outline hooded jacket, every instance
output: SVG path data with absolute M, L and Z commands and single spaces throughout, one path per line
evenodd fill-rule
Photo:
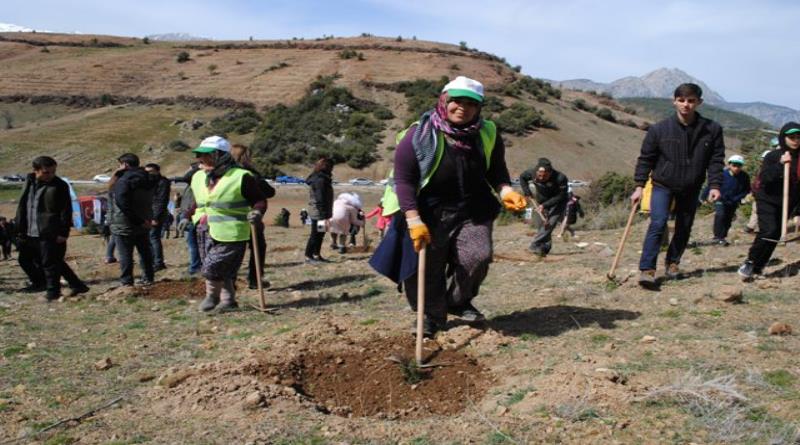
M 722 127 L 714 121 L 706 118 L 697 113 L 691 140 L 687 140 L 685 127 L 681 124 L 676 114 L 651 126 L 643 142 L 633 178 L 638 186 L 644 186 L 651 174 L 654 183 L 676 192 L 686 191 L 694 189 L 699 190 L 707 176 L 710 189 L 720 189 L 722 182 L 722 170 L 725 164 L 725 150 Z
M 143 169 L 139 167 L 135 167 L 122 171 L 109 193 L 110 203 L 110 226 L 113 234 L 123 236 L 129 236 L 135 233 L 146 231 L 143 225 L 145 221 L 153 219 L 153 196 L 157 181 Z
M 799 168 L 800 149 L 790 151 L 786 143 L 786 131 L 793 129 L 800 129 L 800 124 L 793 122 L 789 122 L 782 127 L 779 134 L 779 149 L 770 151 L 763 159 L 759 173 L 754 185 L 754 196 L 758 202 L 767 202 L 777 206 L 782 206 L 784 171 L 784 166 L 779 160 L 787 150 L 791 153 L 789 193 L 789 202 L 790 216 L 798 215 L 800 200 L 800 175 Z
M 36 184 L 35 174 L 31 173 L 27 175 L 24 189 L 19 201 L 16 215 L 17 233 L 21 236 L 27 236 L 28 228 L 32 219 L 36 217 L 36 223 L 38 227 L 39 237 L 54 237 L 58 236 L 67 237 L 72 226 L 72 208 L 68 183 L 56 176 L 49 182 Z M 36 215 L 30 215 L 28 209 L 28 202 L 30 193 L 36 193 Z

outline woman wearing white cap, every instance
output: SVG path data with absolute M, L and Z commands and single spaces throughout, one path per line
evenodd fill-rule
M 523 195 L 512 190 L 504 156 L 504 144 L 493 122 L 483 119 L 480 114 L 484 96 L 483 84 L 460 75 L 444 87 L 435 108 L 424 113 L 402 138 L 396 150 L 394 175 L 396 196 L 406 219 L 396 218 L 397 222 L 406 226 L 416 251 L 427 245 L 425 284 L 426 290 L 424 332 L 429 336 L 444 328 L 449 313 L 468 321 L 479 321 L 485 317 L 471 303 L 487 273 L 492 257 L 492 224 L 501 209 L 496 192 L 507 209 L 520 212 L 526 205 Z M 416 308 L 417 274 L 404 279 L 406 296 L 412 308 Z
M 207 312 L 218 306 L 221 311 L 238 308 L 235 298 L 235 279 L 244 256 L 247 244 L 251 236 L 250 224 L 261 220 L 266 209 L 265 204 L 266 197 L 253 174 L 235 163 L 230 153 L 231 146 L 227 140 L 218 136 L 212 136 L 203 140 L 199 146 L 193 150 L 200 163 L 200 169 L 192 176 L 191 187 L 197 205 L 191 220 L 196 225 L 198 245 L 202 259 L 202 274 L 206 280 L 206 296 L 200 305 L 200 310 Z
M 743 157 L 739 155 L 732 155 L 727 159 L 728 166 L 723 169 L 723 179 L 720 191 L 721 195 L 720 199 L 714 202 L 715 214 L 713 229 L 714 238 L 713 243 L 725 246 L 729 244 L 726 238 L 737 209 L 741 202 L 750 192 L 750 178 L 748 174 L 742 170 L 745 161 Z

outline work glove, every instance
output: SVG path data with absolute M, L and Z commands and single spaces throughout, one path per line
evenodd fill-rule
M 261 221 L 263 216 L 262 213 L 258 210 L 255 209 L 250 211 L 247 215 L 247 219 L 252 225 Z
M 406 220 L 408 227 L 410 237 L 413 242 L 415 251 L 418 252 L 427 244 L 431 244 L 431 236 L 428 227 L 424 224 L 419 216 L 411 218 L 407 218 Z
M 514 212 L 518 212 L 523 210 L 527 207 L 527 203 L 525 198 L 519 193 L 515 191 L 510 187 L 506 186 L 507 187 L 503 187 L 500 193 L 501 199 L 504 206 L 507 210 Z

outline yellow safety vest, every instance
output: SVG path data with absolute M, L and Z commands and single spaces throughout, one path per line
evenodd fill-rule
M 247 215 L 251 208 L 250 204 L 243 196 L 241 190 L 242 178 L 246 175 L 252 175 L 248 170 L 233 167 L 229 169 L 218 181 L 210 193 L 206 184 L 207 173 L 201 169 L 192 176 L 191 186 L 196 202 L 197 207 L 192 219 L 193 223 L 197 224 L 203 216 L 207 216 L 207 221 L 211 237 L 215 240 L 224 242 L 247 241 L 250 237 L 250 230 Z
M 487 172 L 489 169 L 493 150 L 495 146 L 497 134 L 496 126 L 492 121 L 484 120 L 484 123 L 479 132 L 485 156 Z M 382 200 L 383 208 L 382 216 L 387 216 L 395 213 L 400 210 L 399 200 L 396 193 L 392 170 L 389 176 L 389 181 L 385 188 Z M 440 131 L 437 131 L 437 144 L 434 163 L 430 170 L 420 183 L 417 194 L 426 186 L 438 167 L 444 152 L 445 139 Z M 401 141 L 411 126 L 418 125 L 417 121 L 397 135 L 396 140 L 397 145 Z

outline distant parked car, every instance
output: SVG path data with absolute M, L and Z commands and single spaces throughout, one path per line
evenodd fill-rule
M 95 182 L 102 183 L 108 183 L 111 179 L 109 175 L 101 174 L 99 174 L 94 176 L 92 180 Z
M 374 185 L 374 181 L 364 178 L 354 178 L 349 181 L 350 185 L 361 186 L 369 186 Z
M 13 175 L 11 175 L 3 176 L 2 179 L 8 182 L 22 182 L 26 179 L 21 175 L 17 174 Z
M 281 175 L 283 176 L 278 176 L 275 181 L 280 184 L 305 184 L 305 180 L 302 178 L 291 176 L 285 175 Z
M 572 187 L 584 187 L 589 185 L 589 182 L 580 180 L 570 180 L 569 182 L 568 180 L 568 185 Z

